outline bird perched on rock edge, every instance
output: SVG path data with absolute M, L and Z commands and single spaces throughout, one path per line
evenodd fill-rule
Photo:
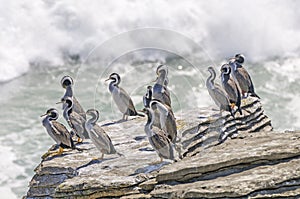
M 231 72 L 231 67 L 227 64 L 223 64 L 221 67 L 221 79 L 222 85 L 228 96 L 232 107 L 233 109 L 234 105 L 236 105 L 240 114 L 242 115 L 241 104 L 241 96 L 240 91 L 238 86 L 232 77 L 230 76 Z
M 123 88 L 119 87 L 119 85 L 121 81 L 120 75 L 116 73 L 112 73 L 106 81 L 112 80 L 111 81 L 109 85 L 109 90 L 111 93 L 114 101 L 121 113 L 123 113 L 123 120 L 127 120 L 128 118 L 128 116 L 140 116 L 144 117 L 144 115 L 137 112 L 133 104 L 133 102 L 130 96 L 129 95 Z
M 245 57 L 241 54 L 236 54 L 235 57 L 229 60 L 229 64 L 231 67 L 233 76 L 234 76 L 240 87 L 242 92 L 242 96 L 244 96 L 250 93 L 251 96 L 256 97 L 260 99 L 260 97 L 255 93 L 254 89 L 254 85 L 250 76 L 246 69 L 241 65 L 244 63 Z

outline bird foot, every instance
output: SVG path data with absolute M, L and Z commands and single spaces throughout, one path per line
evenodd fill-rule
M 161 164 L 163 161 L 163 157 L 162 159 L 161 156 L 159 161 L 157 161 L 150 163 L 150 165 L 154 165 Z
M 231 109 L 234 109 L 235 105 L 235 103 L 230 103 Z
M 98 157 L 93 157 L 91 161 L 97 161 L 101 158 Z
M 58 151 L 48 151 L 44 154 L 43 154 L 41 158 L 44 159 L 46 159 L 48 157 L 52 157 L 61 155 L 63 152 L 63 148 L 60 147 Z
M 48 157 L 55 152 L 48 151 L 41 156 L 42 159 L 46 159 Z
M 177 125 L 177 130 L 178 130 L 182 129 L 185 125 L 185 122 L 182 120 L 177 120 L 176 124 L 177 123 L 176 127 Z

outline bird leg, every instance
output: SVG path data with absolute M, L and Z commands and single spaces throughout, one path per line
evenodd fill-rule
M 124 114 L 123 115 L 123 119 L 122 117 L 123 121 L 127 121 L 128 119 L 128 115 Z
M 235 105 L 235 103 L 230 103 L 231 109 L 234 109 Z
M 161 156 L 160 159 L 159 163 L 162 163 L 163 162 L 163 158 Z
M 103 160 L 104 156 L 104 153 L 102 153 L 100 158 L 98 157 L 93 157 L 92 160 L 93 161 Z
M 64 149 L 60 146 L 58 150 L 59 151 L 50 151 L 46 152 L 43 156 L 42 154 L 42 159 L 44 159 L 50 156 L 62 155 L 60 154 L 62 154 Z
M 44 154 L 43 154 L 41 158 L 44 159 L 46 158 L 51 154 L 55 152 L 50 152 L 49 150 Z
M 77 143 L 82 143 L 83 141 L 83 139 L 79 137 L 77 139 Z
M 57 154 L 57 155 L 61 155 L 62 154 L 64 149 L 60 146 L 58 151 Z
M 177 120 L 176 123 L 177 130 L 180 129 L 181 129 L 186 125 L 184 121 L 182 120 Z
M 163 158 L 161 156 L 159 161 L 155 161 L 148 164 L 150 165 L 154 165 L 161 164 L 163 162 Z

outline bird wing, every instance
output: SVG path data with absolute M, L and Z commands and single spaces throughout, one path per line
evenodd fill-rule
M 227 107 L 229 104 L 230 103 L 226 93 L 221 87 L 217 85 L 213 91 L 215 96 L 215 100 L 218 101 L 219 104 L 224 107 Z
M 116 151 L 114 147 L 110 138 L 101 127 L 96 124 L 96 125 L 92 126 L 94 127 L 90 130 L 90 137 L 93 142 L 97 148 L 101 151 L 103 150 L 104 151 L 109 154 L 117 152 Z
M 239 91 L 237 85 L 233 79 L 231 77 L 228 81 L 228 85 L 225 89 L 228 95 L 229 99 L 233 101 L 235 103 L 237 103 L 238 99 L 238 93 Z
M 120 96 L 123 100 L 124 98 L 124 102 L 130 111 L 130 115 L 133 114 L 133 115 L 136 114 L 136 110 L 135 108 L 132 100 L 128 93 L 122 88 L 120 88 Z
M 165 131 L 168 133 L 168 137 L 171 141 L 172 142 L 174 143 L 176 141 L 177 135 L 177 129 L 176 120 L 174 116 L 174 115 L 169 112 L 166 123 L 166 127 Z
M 248 89 L 250 93 L 254 93 L 254 88 L 252 80 L 249 74 L 245 68 L 241 68 L 241 70 L 240 68 L 241 72 L 245 78 L 246 82 L 247 80 Z
M 149 99 L 145 96 L 143 96 L 143 103 L 144 107 L 149 107 L 149 104 L 151 100 Z
M 161 158 L 162 157 L 168 159 L 174 159 L 173 148 L 172 148 L 170 140 L 167 138 L 165 132 L 162 131 L 162 130 L 155 127 L 152 128 L 153 132 L 154 132 L 152 136 L 148 138 L 150 142 L 150 143 L 157 152 Z
M 74 103 L 73 111 L 77 113 L 81 116 L 86 120 L 86 114 L 84 110 L 78 101 L 77 98 L 76 99 L 73 95 L 73 105 Z
M 153 98 L 156 99 L 160 100 L 160 101 L 169 106 L 171 106 L 171 101 L 170 94 L 167 88 L 164 86 L 157 83 L 156 83 L 153 88 Z
M 114 100 L 120 111 L 124 114 L 135 115 L 133 114 L 137 112 L 136 111 L 133 104 L 132 100 L 129 95 L 124 89 L 119 87 L 115 87 L 112 91 L 112 95 Z
M 59 142 L 56 143 L 61 143 L 67 146 L 72 148 L 73 146 L 73 145 L 70 132 L 67 129 L 64 125 L 56 121 L 52 121 L 51 123 L 52 127 L 52 132 L 55 137 L 55 140 Z
M 75 112 L 72 112 L 70 115 L 70 122 L 67 122 L 71 125 L 70 126 L 80 138 L 85 138 L 85 136 L 83 135 L 85 128 L 84 130 L 85 119 L 80 115 Z

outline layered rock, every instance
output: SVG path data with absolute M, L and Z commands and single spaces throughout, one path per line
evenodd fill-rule
M 165 161 L 159 164 L 153 162 L 160 159 L 150 146 L 143 130 L 147 118 L 137 118 L 118 124 L 103 122 L 105 131 L 109 134 L 117 150 L 125 156 L 108 155 L 101 161 L 93 161 L 92 157 L 100 157 L 100 154 L 89 140 L 77 146 L 86 150 L 82 152 L 76 151 L 67 151 L 61 156 L 49 157 L 43 160 L 35 170 L 36 174 L 32 179 L 26 198 L 105 198 L 109 197 L 134 198 L 210 198 L 251 197 L 255 198 L 266 197 L 296 197 L 300 195 L 300 169 L 298 169 L 300 150 L 300 132 L 276 132 L 272 131 L 271 121 L 264 113 L 259 101 L 254 98 L 250 98 L 243 102 L 243 115 L 241 116 L 237 113 L 235 119 L 225 112 L 221 114 L 208 108 L 199 110 L 188 111 L 181 115 L 176 115 L 180 141 L 184 158 L 173 163 Z

